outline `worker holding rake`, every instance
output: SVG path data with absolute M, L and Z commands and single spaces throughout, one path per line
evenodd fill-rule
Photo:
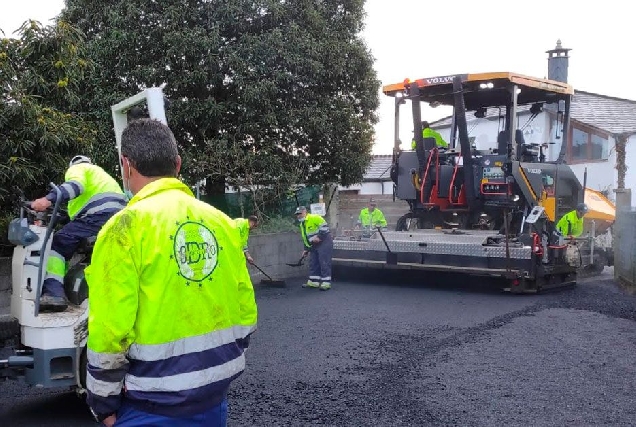
M 296 217 L 300 224 L 300 228 L 305 249 L 302 256 L 310 255 L 310 273 L 308 281 L 302 287 L 318 288 L 321 290 L 329 290 L 331 287 L 331 272 L 333 245 L 333 240 L 327 223 L 323 217 L 319 215 L 308 213 L 306 207 L 300 205 L 295 212 Z

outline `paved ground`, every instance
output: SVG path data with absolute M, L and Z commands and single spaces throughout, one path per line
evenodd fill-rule
M 467 283 L 465 279 L 449 276 L 427 276 L 428 285 L 422 287 L 393 276 L 401 285 L 388 285 L 388 278 L 336 284 L 328 293 L 294 287 L 258 290 L 260 325 L 248 353 L 248 369 L 231 390 L 230 426 L 410 426 L 443 425 L 473 426 L 636 425 L 636 298 L 623 292 L 609 280 L 586 281 L 574 289 L 533 296 L 504 295 L 483 282 Z M 94 426 L 84 407 L 73 395 L 34 391 L 14 383 L 0 384 L 0 418 L 2 426 Z

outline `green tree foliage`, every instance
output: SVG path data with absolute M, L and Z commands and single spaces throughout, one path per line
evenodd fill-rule
M 16 205 L 21 190 L 27 198 L 40 197 L 48 191 L 47 184 L 52 181 L 60 181 L 71 157 L 80 152 L 90 152 L 97 132 L 77 111 L 79 105 L 78 84 L 89 70 L 89 63 L 86 58 L 81 33 L 63 21 L 51 26 L 43 26 L 34 21 L 28 21 L 18 30 L 15 38 L 4 37 L 0 39 L 0 207 L 0 225 L 1 241 L 6 242 L 6 221 L 17 212 Z
M 181 145 L 184 177 L 192 183 L 206 177 L 208 181 L 252 188 L 256 185 L 276 188 L 279 195 L 293 183 L 339 183 L 347 185 L 360 181 L 371 155 L 373 127 L 377 120 L 379 83 L 373 68 L 373 58 L 360 37 L 364 14 L 364 0 L 113 0 L 100 2 L 91 0 L 67 0 L 62 17 L 81 29 L 86 36 L 91 58 L 98 72 L 85 83 L 83 105 L 101 125 L 99 140 L 105 146 L 114 146 L 109 106 L 145 87 L 167 83 L 164 91 L 170 102 L 168 121 Z M 111 157 L 107 160 L 114 166 L 117 158 Z

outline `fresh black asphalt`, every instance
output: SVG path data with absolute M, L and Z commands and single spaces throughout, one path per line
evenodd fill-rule
M 328 292 L 300 288 L 300 281 L 289 281 L 286 288 L 258 288 L 259 327 L 247 352 L 247 371 L 234 383 L 230 395 L 230 426 L 456 426 L 547 426 L 636 425 L 636 298 L 615 284 L 606 272 L 602 277 L 584 280 L 576 288 L 535 295 L 513 295 L 502 293 L 495 282 L 448 275 L 426 275 L 414 278 L 394 274 L 337 283 Z M 71 392 L 32 389 L 15 382 L 0 383 L 0 426 L 96 426 L 82 402 Z

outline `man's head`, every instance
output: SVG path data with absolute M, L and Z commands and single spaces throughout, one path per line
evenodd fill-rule
M 252 215 L 248 217 L 248 222 L 250 230 L 251 230 L 257 227 L 259 223 L 258 217 L 254 215 Z
M 429 128 L 430 126 L 429 122 L 425 121 L 422 121 L 421 124 L 423 130 Z
M 82 163 L 86 163 L 90 164 L 92 163 L 90 158 L 86 156 L 82 155 L 77 155 L 73 157 L 69 163 L 69 167 Z
M 368 210 L 371 212 L 375 209 L 377 205 L 376 201 L 372 198 L 369 201 L 368 206 Z
M 576 213 L 578 218 L 582 218 L 588 211 L 588 208 L 586 204 L 584 203 L 579 203 L 576 208 Z
M 177 177 L 181 166 L 181 159 L 178 153 L 177 145 L 174 135 L 168 127 L 159 121 L 148 119 L 140 119 L 131 121 L 122 133 L 121 142 L 121 153 L 122 157 L 124 186 L 135 194 L 148 183 L 164 177 Z
M 298 221 L 303 221 L 307 214 L 307 210 L 305 206 L 298 206 L 295 211 L 295 216 Z

